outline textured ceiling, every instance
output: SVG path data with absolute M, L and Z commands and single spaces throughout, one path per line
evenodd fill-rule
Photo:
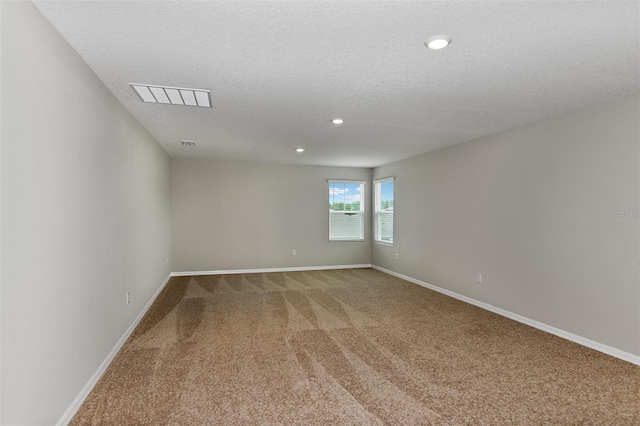
M 640 91 L 640 3 L 599 1 L 469 2 L 261 2 L 37 1 L 36 5 L 124 105 L 173 157 L 213 157 L 281 163 L 372 167 L 489 134 L 602 101 Z M 213 109 L 143 104 L 127 84 L 131 82 L 210 89 Z M 436 33 L 451 35 L 453 43 L 442 51 L 430 51 L 422 43 Z M 180 146 L 181 138 L 198 141 L 195 149 Z M 336 116 L 346 120 L 340 127 L 329 123 Z M 302 155 L 293 151 L 297 146 L 308 148 Z

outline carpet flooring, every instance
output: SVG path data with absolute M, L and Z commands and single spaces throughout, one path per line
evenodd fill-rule
M 171 279 L 75 416 L 71 424 L 156 425 L 270 424 L 292 425 L 349 424 L 358 425 L 561 424 L 640 425 L 640 367 L 630 364 L 372 269 L 349 269 L 301 272 L 181 277 Z

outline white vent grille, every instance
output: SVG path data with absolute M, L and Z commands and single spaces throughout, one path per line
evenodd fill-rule
M 196 146 L 196 142 L 192 141 L 184 140 L 182 140 L 180 141 L 183 146 L 192 147 Z
M 211 108 L 210 94 L 210 90 L 204 89 L 197 89 L 163 86 L 143 84 L 130 83 L 130 85 L 144 103 L 154 103 L 189 106 L 206 107 Z

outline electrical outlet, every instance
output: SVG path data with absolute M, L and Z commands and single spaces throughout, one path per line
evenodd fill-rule
M 129 304 L 130 304 L 130 294 L 128 291 L 126 294 L 126 303 Z
M 482 274 L 478 272 L 476 276 L 476 279 L 477 283 L 482 283 Z
M 395 253 L 395 260 L 399 260 L 399 254 L 397 253 Z
M 295 249 L 292 249 L 291 251 L 291 255 L 294 256 L 298 255 L 297 254 Z

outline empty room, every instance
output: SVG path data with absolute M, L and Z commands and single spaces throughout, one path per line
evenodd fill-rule
M 640 425 L 640 1 L 0 1 L 0 424 L 5 425 L 522 425 L 555 424 Z

